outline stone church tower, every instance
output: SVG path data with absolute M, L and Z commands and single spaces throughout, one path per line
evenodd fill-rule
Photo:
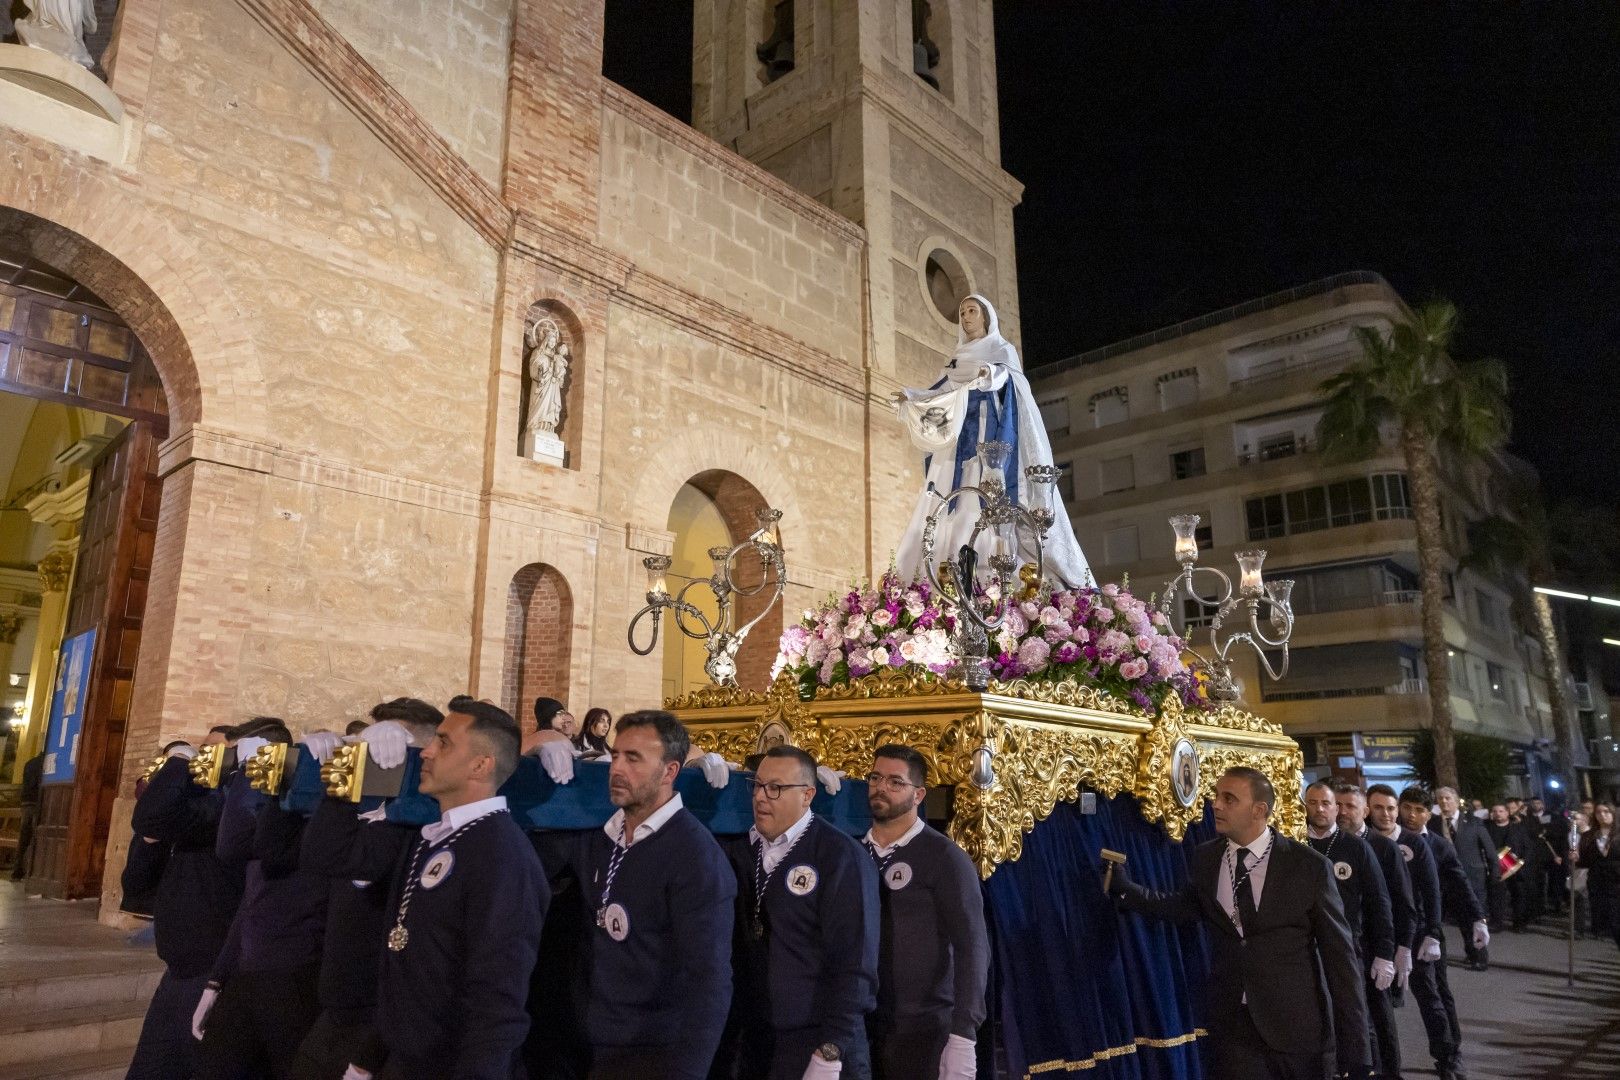
M 1020 328 L 1012 213 L 1023 187 L 1000 166 L 999 119 L 992 0 L 891 0 L 861 4 L 811 0 L 695 0 L 692 125 L 866 229 L 869 381 L 874 406 L 871 415 L 874 563 L 881 568 L 911 509 L 913 453 L 880 402 L 896 385 L 928 386 L 956 343 L 955 304 L 968 291 L 984 293 L 998 309 L 1003 334 L 1017 346 Z

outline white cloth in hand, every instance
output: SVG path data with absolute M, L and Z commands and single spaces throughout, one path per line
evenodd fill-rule
M 1413 968 L 1413 957 L 1410 947 L 1401 946 L 1396 949 L 1395 965 L 1396 974 L 1394 985 L 1398 987 L 1404 986 Z
M 816 1054 L 812 1053 L 809 1063 L 803 1075 L 802 1080 L 830 1080 L 841 1075 L 842 1061 L 827 1061 Z
M 723 789 L 727 787 L 730 781 L 730 769 L 728 764 L 720 754 L 713 752 L 707 752 L 694 763 L 703 771 L 706 782 L 715 789 Z
M 350 1063 L 346 1068 L 341 1080 L 373 1080 L 373 1073 Z
M 1374 958 L 1371 963 L 1369 974 L 1377 990 L 1388 990 L 1394 981 L 1397 969 L 1393 961 L 1380 958 Z
M 539 756 L 543 769 L 556 784 L 565 785 L 571 782 L 574 777 L 574 749 L 571 743 L 565 739 L 545 741 L 539 747 Z
M 816 768 L 816 776 L 821 785 L 829 795 L 836 795 L 841 788 L 842 779 L 848 774 L 841 771 L 832 769 L 823 765 Z
M 1473 935 L 1472 939 L 1475 949 L 1483 949 L 1489 946 L 1490 936 L 1487 922 L 1483 920 L 1478 920 L 1472 926 Z
M 1425 936 L 1421 941 L 1416 957 L 1418 961 L 1431 963 L 1439 961 L 1441 957 L 1441 947 L 1439 941 L 1432 937 Z
M 181 743 L 169 749 L 165 755 L 165 759 L 179 757 L 189 760 L 195 759 L 198 752 L 195 747 L 188 744 Z
M 365 728 L 358 736 L 360 742 L 366 744 L 370 759 L 380 767 L 386 769 L 394 768 L 404 763 L 411 740 L 409 730 L 399 721 L 380 721 Z
M 214 987 L 205 987 L 194 1012 L 191 1024 L 191 1030 L 194 1037 L 199 1040 L 203 1039 L 208 1017 L 219 993 L 218 989 Z
M 343 737 L 335 733 L 323 731 L 306 733 L 299 741 L 314 757 L 319 762 L 324 763 L 330 759 L 333 753 L 344 741 Z
M 257 737 L 247 737 L 238 740 L 235 746 L 238 764 L 241 765 L 252 759 L 260 748 L 268 744 L 268 739 Z
M 952 1033 L 948 1038 L 940 1058 L 938 1076 L 938 1080 L 976 1080 L 976 1053 L 974 1040 Z

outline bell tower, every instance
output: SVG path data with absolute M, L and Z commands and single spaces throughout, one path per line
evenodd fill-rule
M 693 126 L 866 228 L 869 245 L 868 300 L 872 333 L 871 390 L 875 400 L 899 385 L 929 385 L 955 346 L 955 304 L 970 291 L 983 293 L 998 308 L 1003 334 L 1017 345 L 1019 325 L 1012 213 L 1023 187 L 1001 168 L 992 0 L 694 0 Z M 890 425 L 874 422 L 873 437 L 888 440 Z

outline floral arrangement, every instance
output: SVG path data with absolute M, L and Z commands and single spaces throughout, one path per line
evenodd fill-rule
M 1127 584 L 1075 590 L 1025 591 L 1007 607 L 1001 627 L 990 635 L 989 670 L 994 680 L 1030 679 L 1056 681 L 1072 677 L 1149 711 L 1157 711 L 1171 693 L 1179 696 L 1186 708 L 1209 710 L 1205 680 L 1182 660 L 1186 645 L 1173 631 L 1164 615 L 1130 593 Z M 954 601 L 938 596 L 928 581 L 903 582 L 892 569 L 876 583 L 860 585 L 805 612 L 800 623 L 783 631 L 772 677 L 786 670 L 808 696 L 816 686 L 834 686 L 885 668 L 922 670 L 937 676 L 946 675 L 959 660 L 954 640 Z M 994 603 L 1000 597 L 995 586 L 977 591 L 979 602 Z

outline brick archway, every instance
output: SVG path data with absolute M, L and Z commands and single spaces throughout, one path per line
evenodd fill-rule
M 757 513 L 769 505 L 763 495 L 746 479 L 728 470 L 715 469 L 701 472 L 687 481 L 712 502 L 723 520 L 732 544 L 740 543 L 758 528 Z M 768 686 L 770 670 L 775 660 L 782 631 L 782 605 L 778 604 L 753 628 L 738 654 L 737 683 L 743 688 L 761 690 Z M 736 561 L 734 573 L 741 587 L 749 587 L 763 580 L 764 564 L 753 552 L 743 552 Z M 770 594 L 766 591 L 756 596 L 740 598 L 737 607 L 737 621 L 740 626 L 757 615 Z
M 507 592 L 506 647 L 502 670 L 502 704 L 528 732 L 533 726 L 532 704 L 536 697 L 553 697 L 568 704 L 572 626 L 572 596 L 567 582 L 561 573 L 548 564 L 535 563 L 524 566 L 515 574 Z

